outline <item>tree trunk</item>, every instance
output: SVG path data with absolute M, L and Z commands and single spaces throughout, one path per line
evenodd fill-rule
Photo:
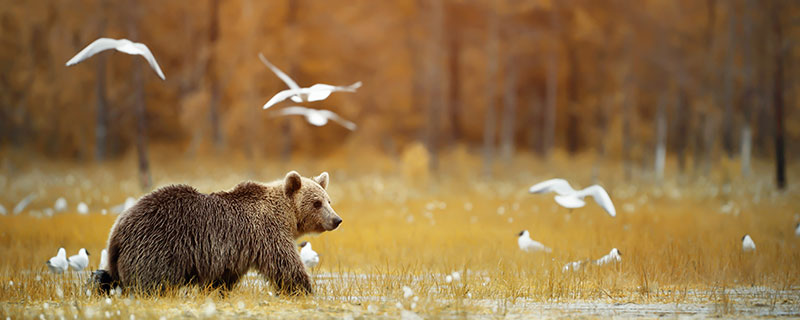
M 554 47 L 550 49 L 547 65 L 546 94 L 546 113 L 544 127 L 544 131 L 542 135 L 543 141 L 544 158 L 549 158 L 553 147 L 554 149 L 555 141 L 556 117 L 558 74 L 558 62 L 556 48 Z M 559 31 L 560 25 L 559 18 L 555 8 L 551 8 L 550 14 L 551 26 L 555 32 Z
M 104 161 L 106 157 L 108 129 L 108 117 L 106 91 L 106 75 L 105 73 L 106 55 L 102 54 L 96 57 L 96 94 L 97 98 L 96 115 L 95 140 L 96 149 L 95 150 L 95 159 L 98 161 Z
M 780 17 L 780 1 L 775 1 L 771 18 L 775 37 L 774 56 L 775 62 L 773 100 L 775 110 L 774 114 L 775 128 L 776 175 L 776 181 L 778 189 L 782 190 L 786 188 L 785 159 L 783 117 L 784 101 L 783 97 L 784 85 L 783 80 L 784 56 L 783 32 Z
M 741 172 L 742 176 L 746 178 L 749 177 L 751 164 L 752 142 L 752 133 L 749 121 L 747 118 L 742 128 L 741 137 Z
M 625 179 L 629 181 L 632 177 L 633 173 L 633 161 L 631 153 L 633 148 L 632 133 L 632 125 L 636 101 L 636 93 L 634 88 L 632 79 L 629 79 L 627 85 L 627 95 L 623 104 L 622 145 L 622 153 Z
M 680 173 L 685 173 L 687 157 L 686 153 L 688 133 L 687 130 L 689 129 L 688 122 L 690 120 L 689 111 L 686 104 L 688 104 L 685 89 L 681 88 L 679 91 L 676 104 L 675 117 L 674 121 L 675 125 L 674 129 L 675 139 L 675 150 L 678 162 L 678 166 Z
M 736 53 L 735 38 L 736 14 L 731 1 L 729 2 L 728 27 L 728 33 L 727 37 L 728 43 L 728 49 L 725 55 L 725 64 L 723 70 L 723 108 L 724 108 L 722 125 L 723 145 L 726 155 L 729 159 L 733 158 L 735 145 L 734 138 L 734 126 L 733 93 L 734 70 L 733 59 Z
M 293 146 L 292 125 L 290 119 L 284 117 L 282 127 L 281 134 L 283 138 L 281 157 L 284 162 L 288 162 L 291 157 Z M 299 7 L 299 0 L 287 0 L 288 2 L 287 18 L 286 23 L 287 31 L 289 35 L 288 39 L 292 39 L 297 32 L 297 28 L 296 25 Z M 288 71 L 290 75 L 294 73 L 295 65 L 296 52 L 287 52 L 286 56 L 291 58 L 287 72 Z M 294 48 L 294 46 L 285 45 L 285 48 Z
M 496 129 L 496 125 L 497 117 L 495 107 L 496 74 L 498 68 L 497 64 L 498 48 L 498 30 L 496 14 L 493 4 L 489 9 L 488 16 L 487 49 L 486 99 L 486 111 L 483 138 L 483 156 L 484 174 L 488 176 L 492 174 Z
M 501 119 L 500 136 L 500 142 L 501 146 L 500 151 L 503 161 L 510 162 L 514 153 L 516 112 L 517 98 L 517 66 L 510 59 L 506 61 L 506 72 L 505 91 L 504 106 Z
M 455 26 L 455 22 L 452 22 L 453 18 L 450 18 L 451 22 L 448 51 L 449 80 L 449 100 L 450 102 L 449 111 L 451 127 L 450 141 L 459 141 L 461 138 L 461 130 L 460 123 L 461 111 L 460 88 L 461 84 L 460 79 L 460 54 L 461 46 Z
M 667 136 L 666 99 L 666 94 L 662 93 L 659 98 L 657 109 L 655 126 L 656 134 L 655 155 L 654 164 L 655 178 L 657 182 L 663 181 L 666 156 Z
M 149 190 L 152 185 L 148 156 L 147 145 L 146 112 L 144 89 L 144 83 L 141 70 L 141 61 L 135 60 L 133 68 L 133 78 L 135 89 L 134 93 L 135 97 L 134 105 L 137 124 L 136 144 L 138 159 L 139 177 L 140 187 L 144 190 Z
M 218 149 L 222 148 L 223 140 L 220 125 L 219 112 L 219 108 L 221 97 L 219 78 L 216 63 L 217 56 L 216 49 L 216 43 L 218 39 L 219 29 L 219 10 L 220 0 L 211 0 L 210 6 L 209 46 L 212 50 L 208 60 L 207 70 L 209 71 L 210 79 L 210 87 L 209 118 L 211 129 L 211 136 L 213 145 Z
M 445 99 L 442 80 L 442 54 L 441 45 L 444 41 L 443 22 L 443 5 L 441 1 L 432 1 L 431 6 L 429 23 L 431 34 L 427 46 L 428 51 L 427 60 L 428 82 L 430 90 L 428 109 L 428 118 L 426 139 L 429 153 L 429 168 L 433 171 L 438 170 L 439 135 L 440 127 L 440 115 L 442 107 L 444 107 Z
M 542 103 L 540 95 L 537 93 L 532 93 L 529 98 L 528 116 L 526 120 L 527 136 L 527 141 L 530 151 L 540 153 L 538 154 L 543 155 L 543 147 L 541 142 L 542 126 Z
M 567 125 L 566 126 L 567 149 L 570 154 L 576 153 L 580 145 L 581 131 L 580 121 L 577 110 L 579 101 L 580 72 L 579 67 L 580 67 L 575 48 L 571 45 L 567 39 L 564 39 L 566 53 L 569 65 L 569 73 L 567 85 L 568 100 L 566 106 Z

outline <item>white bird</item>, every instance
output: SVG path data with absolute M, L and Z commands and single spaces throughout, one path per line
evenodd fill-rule
M 55 202 L 54 206 L 54 210 L 58 212 L 66 210 L 68 208 L 68 204 L 66 199 L 63 197 L 59 197 Z
M 326 99 L 332 92 L 342 91 L 343 92 L 355 92 L 361 85 L 360 81 L 348 86 L 335 86 L 324 84 L 316 84 L 307 88 L 301 88 L 297 83 L 266 59 L 260 52 L 259 57 L 263 63 L 271 69 L 289 88 L 278 93 L 271 98 L 262 108 L 267 109 L 276 104 L 288 98 L 297 103 L 318 101 Z
M 84 248 L 81 248 L 78 254 L 69 257 L 68 260 L 69 266 L 72 270 L 77 271 L 81 271 L 87 267 L 89 263 L 88 251 Z
M 81 62 L 98 53 L 107 50 L 112 49 L 132 55 L 140 55 L 145 58 L 150 66 L 162 80 L 166 79 L 155 58 L 147 46 L 141 43 L 137 43 L 126 39 L 99 38 L 78 53 L 66 63 L 66 66 L 71 66 Z
M 621 253 L 617 248 L 613 248 L 610 252 L 610 253 L 606 255 L 595 261 L 596 266 L 597 265 L 602 265 L 607 264 L 613 262 L 620 262 L 621 260 Z
M 0 205 L 0 215 L 7 215 L 7 211 L 5 207 L 1 204 Z
M 798 223 L 797 224 L 795 230 L 795 236 L 799 236 L 800 238 L 800 222 Z
M 46 263 L 51 272 L 56 274 L 60 274 L 64 272 L 69 268 L 69 264 L 66 258 L 66 251 L 63 247 L 58 250 L 57 255 L 49 259 Z
M 743 236 L 742 241 L 742 250 L 745 252 L 749 252 L 754 251 L 756 250 L 756 246 L 749 234 L 747 234 Z
M 24 198 L 14 207 L 13 212 L 14 215 L 17 215 L 23 211 L 24 211 L 27 206 L 36 198 L 36 194 L 30 194 Z
M 88 214 L 89 210 L 87 203 L 81 202 L 77 205 L 77 210 L 79 214 Z
M 107 270 L 108 264 L 108 262 L 107 249 L 102 249 L 101 253 L 100 262 L 98 268 L 100 270 Z
M 331 120 L 338 123 L 344 127 L 352 131 L 357 128 L 356 124 L 341 117 L 337 114 L 328 110 L 321 110 L 308 108 L 297 106 L 292 106 L 281 109 L 275 112 L 275 116 L 301 115 L 305 117 L 307 122 L 316 126 L 324 126 Z
M 584 263 L 585 263 L 589 260 L 582 260 L 580 261 L 576 261 L 568 263 L 562 268 L 562 272 L 565 272 L 570 270 L 575 271 L 577 271 L 581 269 Z
M 591 195 L 597 203 L 612 217 L 616 215 L 616 210 L 608 194 L 605 189 L 598 185 L 593 185 L 581 190 L 574 190 L 565 179 L 550 179 L 529 187 L 529 193 L 536 194 L 552 192 L 558 193 L 554 200 L 561 206 L 570 209 L 579 208 L 585 206 L 584 198 Z
M 457 271 L 455 271 L 451 273 L 452 279 L 455 281 L 459 281 L 461 280 L 461 276 L 459 272 Z
M 311 268 L 315 267 L 319 262 L 319 257 L 317 253 L 313 250 L 311 245 L 308 241 L 304 241 L 299 245 L 301 249 L 300 252 L 300 256 L 302 261 L 306 267 Z
M 552 251 L 551 249 L 536 241 L 531 239 L 528 230 L 524 230 L 519 233 L 518 244 L 520 249 L 526 252 L 537 251 L 544 251 L 548 253 Z

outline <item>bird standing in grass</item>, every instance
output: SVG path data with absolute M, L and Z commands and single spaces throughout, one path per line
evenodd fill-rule
M 605 189 L 598 185 L 593 185 L 581 190 L 574 190 L 565 179 L 550 179 L 529 187 L 529 193 L 533 194 L 537 194 L 553 192 L 557 193 L 554 200 L 561 206 L 569 209 L 573 209 L 583 207 L 587 203 L 583 200 L 587 196 L 592 196 L 596 203 L 602 207 L 613 218 L 616 214 L 615 208 L 608 194 Z
M 800 237 L 800 222 L 798 223 L 797 224 L 795 228 L 795 236 L 796 236 Z
M 301 248 L 300 252 L 300 256 L 302 261 L 306 267 L 311 268 L 315 267 L 319 262 L 319 256 L 312 248 L 311 244 L 307 241 L 303 241 L 299 246 Z
M 526 252 L 539 251 L 544 251 L 549 253 L 553 250 L 536 241 L 531 239 L 528 230 L 524 230 L 519 233 L 518 244 L 520 249 Z
M 66 251 L 63 247 L 58 250 L 57 255 L 49 259 L 46 263 L 51 272 L 56 274 L 60 274 L 64 272 L 69 268 L 69 264 L 66 258 Z
M 87 267 L 89 263 L 89 253 L 85 248 L 81 248 L 78 254 L 68 257 L 68 263 L 70 268 L 75 271 L 81 271 Z
M 59 212 L 67 210 L 68 206 L 67 200 L 63 197 L 59 197 L 55 202 L 54 206 L 54 210 L 57 212 Z
M 621 253 L 617 248 L 613 248 L 610 252 L 610 253 L 606 255 L 595 261 L 596 266 L 597 265 L 602 265 L 613 262 L 620 262 L 621 260 Z
M 111 49 L 132 55 L 140 55 L 145 58 L 150 66 L 162 80 L 166 79 L 155 58 L 147 46 L 141 43 L 136 43 L 126 39 L 99 38 L 78 53 L 66 63 L 66 66 L 71 66 L 81 62 L 100 52 Z
M 102 249 L 101 254 L 100 262 L 98 268 L 100 270 L 107 270 L 108 264 L 108 262 L 107 249 Z
M 89 213 L 89 208 L 87 204 L 83 202 L 80 202 L 77 207 L 77 212 L 84 215 Z
M 742 250 L 745 252 L 752 252 L 756 250 L 756 246 L 749 234 L 745 234 L 742 239 Z

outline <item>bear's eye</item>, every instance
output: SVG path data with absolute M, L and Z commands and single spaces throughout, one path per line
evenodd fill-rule
M 314 207 L 317 209 L 321 208 L 322 204 L 322 202 L 318 200 L 317 199 L 314 203 Z

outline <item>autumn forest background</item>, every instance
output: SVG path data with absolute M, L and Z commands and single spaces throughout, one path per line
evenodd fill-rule
M 292 156 L 320 157 L 337 152 L 374 152 L 395 157 L 414 141 L 425 144 L 432 169 L 438 166 L 437 154 L 459 145 L 483 157 L 483 167 L 521 151 L 546 158 L 556 149 L 570 154 L 592 153 L 603 159 L 626 164 L 626 175 L 637 168 L 663 173 L 664 159 L 673 159 L 680 171 L 705 172 L 723 157 L 741 159 L 745 175 L 753 157 L 774 163 L 778 158 L 794 159 L 799 151 L 800 127 L 798 109 L 798 44 L 800 3 L 793 1 L 618 1 L 356 1 L 345 4 L 334 1 L 95 1 L 4 1 L 0 8 L 0 100 L 0 150 L 26 150 L 47 158 L 85 161 L 111 159 L 138 148 L 146 154 L 148 145 L 168 145 L 175 154 L 237 154 L 286 162 Z M 355 94 L 337 94 L 311 107 L 330 109 L 360 125 L 354 133 L 333 125 L 317 129 L 298 118 L 276 118 L 259 107 L 285 85 L 256 58 L 259 51 L 302 84 L 326 83 L 343 85 L 362 80 L 365 86 Z M 128 38 L 148 45 L 167 76 L 163 82 L 138 58 L 111 52 L 73 67 L 64 67 L 65 61 L 97 37 Z

